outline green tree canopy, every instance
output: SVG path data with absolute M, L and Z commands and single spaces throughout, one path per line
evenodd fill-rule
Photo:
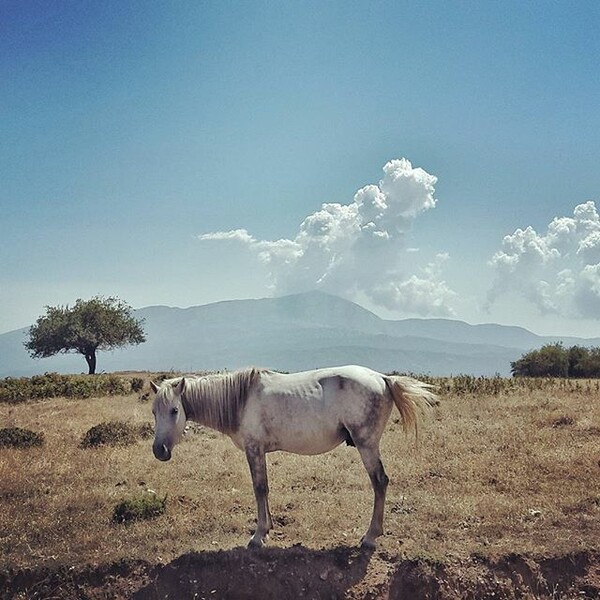
M 33 358 L 49 357 L 59 353 L 67 353 L 74 352 L 82 354 L 86 359 L 89 374 L 94 374 L 96 369 L 96 352 L 109 350 L 127 345 L 143 343 L 146 339 L 142 326 L 144 320 L 136 320 L 132 314 L 132 308 L 121 300 L 114 297 L 105 298 L 100 295 L 88 300 L 78 299 L 73 307 L 61 306 L 54 307 L 46 306 L 46 314 L 38 318 L 36 323 L 29 329 L 29 338 L 24 344 Z
M 545 345 L 539 349 L 530 351 L 517 360 L 511 363 L 511 369 L 513 376 L 537 377 L 561 377 L 584 378 L 600 378 L 600 348 L 592 348 L 577 346 L 565 348 L 561 343 Z

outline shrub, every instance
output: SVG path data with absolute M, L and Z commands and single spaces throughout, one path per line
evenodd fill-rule
M 148 423 L 138 426 L 119 421 L 110 421 L 101 423 L 89 429 L 82 439 L 80 446 L 83 448 L 91 448 L 106 445 L 130 445 L 136 442 L 140 438 L 147 438 L 153 435 L 153 427 Z
M 552 423 L 552 427 L 556 428 L 574 425 L 576 421 L 574 418 L 568 415 L 564 415 L 554 419 Z
M 104 374 L 91 376 L 77 375 L 62 375 L 55 373 L 45 373 L 47 374 L 18 378 L 8 377 L 0 380 L 0 402 L 13 403 L 18 403 L 26 401 L 59 397 L 72 398 L 87 398 L 108 395 L 128 395 L 131 390 L 130 384 L 124 379 L 115 375 L 108 375 Z
M 115 505 L 113 510 L 112 521 L 116 523 L 129 523 L 134 521 L 155 518 L 165 513 L 166 509 L 166 501 L 167 497 L 159 498 L 155 493 L 147 493 L 142 496 L 136 498 L 124 500 Z
M 104 393 L 108 395 L 127 395 L 130 391 L 130 387 L 124 379 L 115 375 L 111 374 L 109 375 L 105 375 L 101 382 L 101 388 Z
M 141 392 L 144 386 L 144 379 L 140 377 L 133 377 L 131 380 L 131 390 L 134 392 Z
M 555 344 L 549 344 L 544 346 L 538 350 L 534 350 L 524 355 L 515 362 L 511 362 L 511 371 L 514 376 L 545 377 L 567 377 L 569 374 L 569 356 L 568 351 L 559 343 Z
M 44 443 L 44 437 L 43 433 L 34 432 L 30 430 L 17 427 L 8 428 L 0 429 L 0 447 L 25 448 L 40 446 Z
M 600 348 L 590 348 L 579 346 L 573 346 L 566 349 L 561 343 L 546 345 L 537 350 L 533 350 L 525 354 L 519 359 L 511 363 L 511 370 L 514 377 L 558 377 L 581 378 L 600 378 Z

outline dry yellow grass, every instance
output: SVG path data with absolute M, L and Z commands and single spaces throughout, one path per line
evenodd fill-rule
M 595 384 L 571 386 L 558 383 L 525 393 L 523 389 L 500 394 L 447 394 L 423 426 L 419 448 L 392 418 L 382 441 L 382 455 L 391 480 L 386 507 L 385 533 L 380 540 L 379 553 L 443 561 L 472 554 L 497 555 L 514 552 L 553 555 L 599 547 L 600 539 L 600 395 Z M 140 558 L 155 562 L 167 562 L 189 551 L 227 549 L 246 544 L 256 516 L 246 459 L 226 437 L 196 427 L 175 450 L 173 460 L 164 464 L 153 458 L 150 439 L 125 447 L 79 448 L 80 439 L 91 426 L 114 419 L 140 424 L 151 421 L 150 405 L 133 396 L 77 400 L 57 399 L 11 406 L 0 405 L 0 426 L 17 426 L 45 432 L 45 447 L 17 450 L 0 447 L 0 569 L 39 565 L 48 561 L 72 564 L 103 563 L 124 558 Z M 269 545 L 284 548 L 299 543 L 310 548 L 330 548 L 357 544 L 369 521 L 372 499 L 370 484 L 355 449 L 343 446 L 324 456 L 304 457 L 276 453 L 268 456 L 272 507 L 275 523 Z M 122 526 L 110 521 L 115 503 L 149 489 L 168 498 L 166 516 Z

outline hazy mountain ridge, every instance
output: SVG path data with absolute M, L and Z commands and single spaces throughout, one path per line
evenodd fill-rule
M 396 370 L 439 375 L 466 373 L 477 375 L 509 374 L 511 362 L 527 350 L 558 341 L 568 345 L 600 345 L 600 338 L 591 339 L 539 336 L 525 329 L 492 324 L 476 325 L 445 319 L 426 319 L 384 320 L 357 304 L 319 291 L 276 298 L 225 301 L 187 308 L 152 306 L 137 310 L 136 316 L 145 320 L 147 342 L 138 346 L 99 354 L 98 365 L 100 371 L 131 370 L 176 370 L 231 369 L 254 365 L 292 371 L 334 364 L 359 363 L 384 371 Z M 23 346 L 28 328 L 0 334 L 0 376 L 23 376 L 47 371 L 76 372 L 84 371 L 84 361 L 80 355 L 63 355 L 41 360 L 31 360 Z

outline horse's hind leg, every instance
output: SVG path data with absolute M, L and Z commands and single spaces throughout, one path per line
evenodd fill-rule
M 380 536 L 383 532 L 383 522 L 385 499 L 389 479 L 384 469 L 381 459 L 378 445 L 374 447 L 368 446 L 356 446 L 359 452 L 363 463 L 369 475 L 374 493 L 374 501 L 372 517 L 368 530 L 361 540 L 361 545 L 363 548 L 374 549 L 376 546 L 376 538 Z
M 272 520 L 268 504 L 268 493 L 269 493 L 265 452 L 256 446 L 246 447 L 246 455 L 250 469 L 257 506 L 257 525 L 256 530 L 248 545 L 250 547 L 263 547 L 265 538 L 272 527 Z

